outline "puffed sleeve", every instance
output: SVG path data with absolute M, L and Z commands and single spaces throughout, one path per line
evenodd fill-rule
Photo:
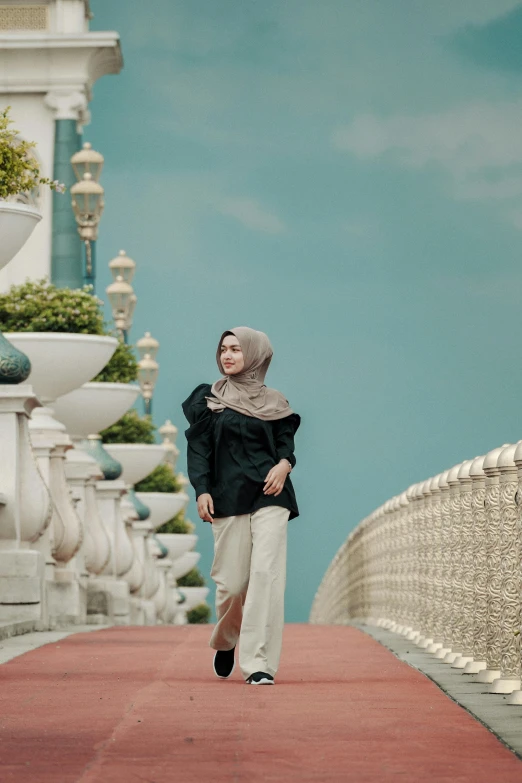
M 288 459 L 293 468 L 297 462 L 294 454 L 294 435 L 301 423 L 301 417 L 295 413 L 281 419 L 272 422 L 277 456 L 278 461 L 284 459 Z
M 210 394 L 211 386 L 207 384 L 200 384 L 182 404 L 182 408 L 190 426 L 185 432 L 187 443 L 187 463 L 189 479 L 195 491 L 197 499 L 201 494 L 209 492 L 209 487 L 213 454 L 212 415 L 211 411 L 207 406 L 206 395 Z

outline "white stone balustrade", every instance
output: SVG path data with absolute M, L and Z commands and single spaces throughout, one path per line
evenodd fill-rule
M 522 441 L 493 449 L 485 455 L 467 460 L 436 476 L 414 485 L 377 508 L 351 532 L 332 560 L 316 593 L 310 616 L 311 623 L 359 624 L 378 625 L 400 634 L 461 672 L 487 684 L 490 692 L 508 694 L 506 704 L 522 704 L 521 669 L 522 577 Z

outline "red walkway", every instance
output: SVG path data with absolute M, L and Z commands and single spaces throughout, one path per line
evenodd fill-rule
M 276 687 L 247 687 L 236 670 L 231 681 L 219 681 L 212 675 L 208 627 L 119 628 L 73 636 L 15 659 L 0 667 L 0 776 L 2 783 L 205 783 L 275 781 L 305 781 L 359 783 L 382 781 L 456 783 L 522 782 L 522 763 L 487 731 L 425 678 L 365 635 L 349 627 L 287 626 L 281 667 Z

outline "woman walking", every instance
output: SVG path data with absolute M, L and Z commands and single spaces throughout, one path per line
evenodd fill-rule
M 273 684 L 279 663 L 284 622 L 284 595 L 286 576 L 287 521 L 298 516 L 298 508 L 289 474 L 294 466 L 294 434 L 300 425 L 300 416 L 291 410 L 285 397 L 278 391 L 264 386 L 264 380 L 274 352 L 265 333 L 246 327 L 238 327 L 224 332 L 218 344 L 217 363 L 223 377 L 212 385 L 200 384 L 183 404 L 183 411 L 190 425 L 187 431 L 189 478 L 195 490 L 200 519 L 211 523 L 214 537 L 214 557 L 211 575 L 216 584 L 216 622 L 209 644 L 214 650 L 214 671 L 219 678 L 228 678 L 234 670 L 236 645 L 239 641 L 239 665 L 248 684 Z

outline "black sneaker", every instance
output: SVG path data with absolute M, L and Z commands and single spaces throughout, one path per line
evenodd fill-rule
M 247 684 L 258 685 L 274 685 L 274 678 L 270 674 L 263 672 L 254 672 L 247 680 Z
M 214 671 L 217 677 L 225 679 L 230 677 L 234 670 L 235 666 L 235 661 L 234 656 L 235 646 L 231 650 L 225 651 L 216 651 L 214 658 L 213 665 Z

